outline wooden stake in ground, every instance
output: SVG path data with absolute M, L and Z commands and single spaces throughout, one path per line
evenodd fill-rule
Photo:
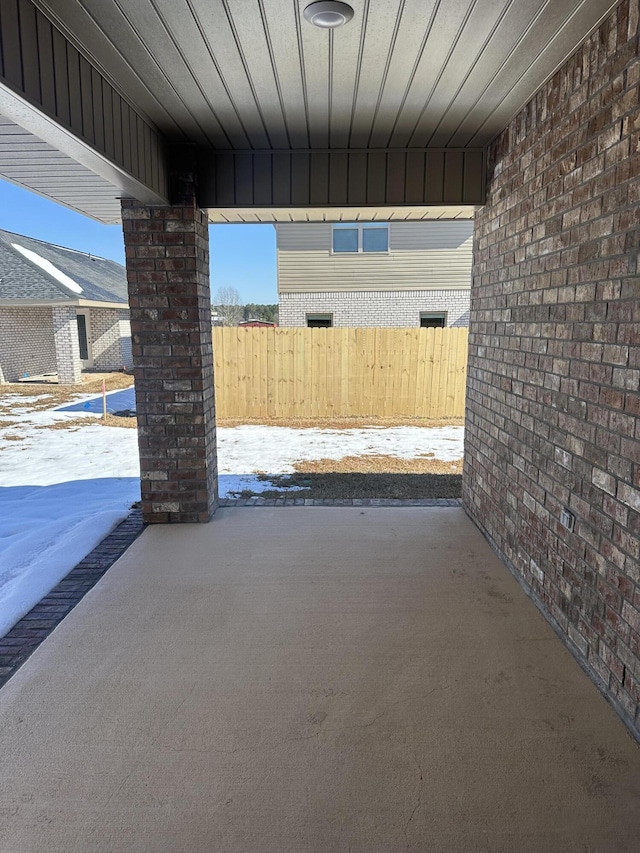
M 104 378 L 102 381 L 102 386 L 103 408 L 103 418 L 105 421 L 107 417 L 107 413 L 106 390 L 106 382 Z

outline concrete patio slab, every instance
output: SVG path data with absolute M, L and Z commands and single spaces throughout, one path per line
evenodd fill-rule
M 547 853 L 574 851 L 637 851 L 640 834 L 640 749 L 460 508 L 322 508 L 222 509 L 210 524 L 149 527 L 0 692 L 0 852 L 5 853 L 188 853 L 332 853 L 393 853 L 397 851 Z

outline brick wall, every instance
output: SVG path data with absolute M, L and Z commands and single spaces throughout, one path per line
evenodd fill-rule
M 31 375 L 56 371 L 56 359 L 52 315 L 52 309 L 47 307 L 19 308 L 0 308 L 0 382 L 13 382 L 27 374 Z
M 168 207 L 145 207 L 133 201 L 124 200 L 122 210 L 130 307 L 141 474 L 142 508 L 145 522 L 203 522 L 209 519 L 217 504 L 217 474 L 207 216 L 192 203 Z
M 58 378 L 59 384 L 81 384 L 81 373 L 82 367 L 80 357 L 76 308 L 71 306 L 57 306 L 52 309 L 54 337 Z
M 133 365 L 130 318 L 128 309 L 123 309 L 118 312 L 119 329 L 121 352 L 121 362 L 124 367 L 131 369 Z
M 471 318 L 464 500 L 466 508 L 535 597 L 568 644 L 630 725 L 640 725 L 640 284 L 638 264 L 640 245 L 640 136 L 638 32 L 638 2 L 625 0 L 506 129 L 490 149 L 488 201 L 476 216 Z M 573 533 L 559 523 L 564 506 L 576 516 Z
M 306 313 L 332 313 L 335 327 L 387 326 L 394 327 L 420 327 L 420 312 L 447 312 L 447 326 L 468 326 L 471 291 L 464 289 L 443 290 L 350 292 L 320 293 L 280 293 L 279 298 L 279 325 L 284 326 L 306 326 Z
M 117 309 L 100 309 L 92 308 L 90 312 L 90 328 L 91 348 L 94 369 L 106 371 L 120 370 L 123 365 L 127 366 L 123 360 L 123 351 L 121 339 L 121 312 Z M 129 349 L 130 347 L 130 328 L 129 330 Z

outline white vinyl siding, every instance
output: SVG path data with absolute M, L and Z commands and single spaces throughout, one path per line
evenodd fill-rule
M 306 222 L 302 223 L 285 223 L 276 225 L 278 252 L 298 252 L 317 251 L 329 254 L 331 246 L 332 232 L 332 225 L 328 223 L 317 223 Z
M 469 288 L 471 275 L 473 222 L 465 220 L 389 223 L 389 253 L 332 253 L 332 228 L 330 223 L 289 223 L 277 225 L 278 241 L 278 288 L 280 293 L 338 292 L 348 290 L 385 291 Z
M 473 233 L 473 220 L 440 220 L 438 221 L 404 222 L 400 223 L 394 222 L 390 224 L 390 249 L 395 250 L 409 251 L 422 250 L 435 250 L 450 253 L 459 253 L 464 246 L 465 259 L 471 259 L 471 244 Z

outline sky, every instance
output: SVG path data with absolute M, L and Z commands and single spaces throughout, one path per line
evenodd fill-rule
M 124 249 L 121 225 L 104 225 L 62 206 L 7 182 L 0 180 L 0 228 L 9 231 L 82 251 L 124 263 Z M 210 226 L 211 279 L 212 299 L 215 303 L 215 291 L 221 287 L 234 287 L 239 293 L 241 303 L 277 304 L 275 228 L 269 224 L 216 225 Z

